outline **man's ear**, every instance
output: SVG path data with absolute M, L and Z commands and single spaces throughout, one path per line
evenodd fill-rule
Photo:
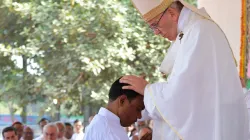
M 127 96 L 125 95 L 121 95 L 119 98 L 119 107 L 123 106 L 126 100 L 127 100 Z

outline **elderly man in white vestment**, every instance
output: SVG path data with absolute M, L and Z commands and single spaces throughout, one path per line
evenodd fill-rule
M 124 127 L 127 127 L 134 123 L 139 119 L 141 118 L 141 111 L 144 109 L 143 96 L 136 92 L 132 90 L 123 90 L 122 87 L 126 85 L 119 82 L 118 78 L 112 85 L 109 92 L 109 100 L 108 104 L 106 108 L 101 108 L 98 113 L 99 114 L 96 114 L 86 130 L 84 140 L 129 140 L 129 139 L 125 130 Z
M 160 71 L 168 75 L 166 82 L 162 82 L 150 84 L 141 77 L 131 75 L 123 77 L 120 82 L 129 84 L 131 86 L 124 86 L 123 89 L 132 89 L 144 96 L 144 102 L 146 110 L 154 121 L 153 134 L 153 140 L 247 140 L 248 122 L 247 111 L 242 91 L 233 54 L 230 47 L 227 39 L 225 35 L 218 25 L 211 19 L 204 9 L 198 9 L 181 0 L 132 0 L 133 4 L 141 14 L 143 18 L 149 25 L 156 35 L 159 35 L 173 42 L 160 67 Z

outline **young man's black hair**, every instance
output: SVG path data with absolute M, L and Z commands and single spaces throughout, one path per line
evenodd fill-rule
M 2 133 L 3 139 L 4 137 L 4 133 L 12 131 L 16 132 L 15 133 L 16 136 L 17 134 L 16 129 L 14 127 L 10 126 L 11 127 L 7 127 L 3 129 Z
M 66 122 L 64 124 L 65 126 L 69 126 L 74 127 L 70 124 L 72 123 Z
M 45 118 L 43 118 L 37 123 L 39 124 L 44 121 L 46 121 L 50 122 L 49 119 Z
M 128 90 L 126 89 L 127 90 L 122 89 L 122 87 L 128 85 L 128 84 L 121 83 L 119 82 L 120 78 L 116 80 L 112 85 L 109 92 L 109 101 L 111 101 L 111 102 L 115 100 L 120 96 L 122 95 L 126 95 L 128 99 L 128 100 L 132 101 L 131 100 L 138 96 L 142 96 L 140 94 L 132 90 Z

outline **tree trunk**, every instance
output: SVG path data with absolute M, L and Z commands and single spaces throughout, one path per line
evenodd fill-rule
M 10 103 L 9 101 L 8 106 L 11 117 L 11 121 L 14 122 L 15 120 L 14 115 L 15 113 L 13 107 L 13 103 Z
M 28 94 L 27 93 L 27 86 L 26 82 L 27 70 L 27 60 L 26 56 L 22 55 L 23 61 L 23 87 L 24 89 L 22 95 Z M 27 115 L 27 104 L 28 103 L 24 102 L 22 112 L 21 114 L 22 122 L 25 123 L 27 122 L 27 117 L 26 119 Z
M 86 105 L 85 103 L 84 112 L 84 124 L 85 128 L 89 123 L 88 120 L 90 116 L 90 105 L 88 102 Z
M 22 107 L 21 117 L 22 119 L 22 121 L 25 125 L 27 122 L 27 106 L 26 105 Z
M 56 106 L 56 120 L 59 121 L 60 121 L 60 108 L 61 106 L 59 102 Z
M 81 103 L 81 110 L 84 117 L 83 119 L 83 123 L 85 127 L 88 125 L 88 119 L 90 116 L 90 101 L 89 103 L 90 98 L 88 92 L 88 90 L 87 89 L 83 87 L 82 92 L 81 101 L 80 99 Z

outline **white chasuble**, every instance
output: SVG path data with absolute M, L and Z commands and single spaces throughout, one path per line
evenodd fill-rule
M 236 66 L 229 44 L 224 34 L 218 26 L 212 21 L 204 18 L 190 11 L 187 13 L 185 7 L 182 11 L 178 22 L 183 22 L 180 32 L 183 36 L 178 35 L 172 47 L 178 47 L 174 53 L 176 54 L 172 67 L 164 65 L 169 59 L 165 58 L 161 66 L 161 70 L 169 75 L 166 82 L 148 84 L 144 93 L 144 101 L 146 109 L 150 116 L 154 121 L 153 140 L 240 140 L 247 140 L 248 128 L 248 115 Z

